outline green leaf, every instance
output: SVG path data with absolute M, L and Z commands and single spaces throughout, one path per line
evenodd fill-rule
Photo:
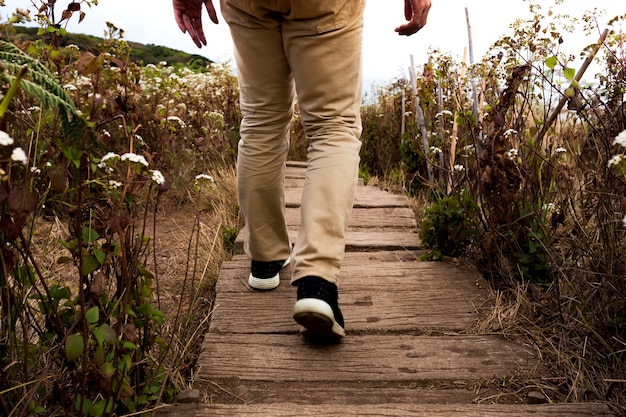
M 71 362 L 79 358 L 82 354 L 84 350 L 84 337 L 80 334 L 72 334 L 67 337 L 65 346 L 67 359 Z
M 94 249 L 93 252 L 94 255 L 101 265 L 104 264 L 106 257 L 106 253 L 103 251 L 99 249 Z
M 92 243 L 99 239 L 99 235 L 96 231 L 89 227 L 85 226 L 83 226 L 82 230 L 82 234 L 83 242 L 86 243 Z
M 106 378 L 112 378 L 115 374 L 116 371 L 115 368 L 111 362 L 108 362 L 103 364 L 100 370 L 101 374 Z
M 575 73 L 575 69 L 571 68 L 565 68 L 564 72 L 564 76 L 570 81 L 571 81 L 574 79 Z
M 566 89 L 564 93 L 565 97 L 569 99 L 573 98 L 576 94 L 576 91 L 574 87 L 570 87 Z
M 554 69 L 558 62 L 556 57 L 554 56 L 547 57 L 545 62 L 547 67 L 552 70 Z
M 89 324 L 94 324 L 98 322 L 99 318 L 99 307 L 95 306 L 91 308 L 84 314 L 86 319 Z
M 95 257 L 91 256 L 87 256 L 83 258 L 82 273 L 83 277 L 84 276 L 88 275 L 93 272 L 100 267 L 100 263 Z
M 116 339 L 116 333 L 114 329 L 109 325 L 105 323 L 106 324 L 102 324 L 99 328 L 102 330 L 103 337 L 103 341 L 107 343 L 112 344 Z

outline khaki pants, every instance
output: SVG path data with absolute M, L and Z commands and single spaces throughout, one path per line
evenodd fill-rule
M 253 260 L 270 261 L 286 259 L 291 253 L 284 213 L 284 173 L 294 101 L 296 93 L 308 143 L 308 161 L 301 205 L 301 225 L 292 255 L 293 265 L 292 281 L 313 274 L 336 284 L 345 249 L 345 232 L 352 207 L 358 174 L 361 126 L 360 114 L 361 96 L 361 55 L 364 0 L 221 0 L 222 14 L 229 25 L 234 43 L 243 115 L 237 165 L 239 203 L 247 230 L 246 252 Z

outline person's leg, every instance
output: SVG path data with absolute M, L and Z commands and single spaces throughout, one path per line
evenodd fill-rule
M 294 306 L 294 319 L 304 326 L 305 333 L 315 337 L 344 337 L 344 320 L 338 305 L 337 281 L 345 250 L 345 235 L 354 197 L 358 176 L 361 125 L 360 114 L 362 77 L 361 72 L 362 33 L 364 0 L 322 0 L 311 2 L 293 0 L 291 13 L 283 24 L 284 47 L 296 84 L 299 105 L 309 146 L 307 167 L 301 207 L 301 225 L 294 249 L 294 270 L 291 283 L 297 286 L 297 300 Z
M 311 275 L 319 277 L 336 284 L 345 248 L 345 233 L 352 206 L 358 175 L 361 126 L 360 114 L 362 81 L 361 66 L 362 32 L 364 0 L 319 0 L 315 2 L 304 2 L 293 0 L 292 19 L 285 20 L 283 32 L 284 47 L 296 84 L 298 100 L 306 135 L 309 142 L 307 168 L 302 200 L 301 226 L 294 250 L 294 270 L 292 282 Z
M 239 202 L 247 231 L 245 249 L 252 262 L 251 286 L 260 289 L 271 289 L 278 285 L 278 272 L 290 255 L 290 245 L 284 213 L 285 208 L 284 193 L 284 167 L 289 144 L 289 131 L 293 111 L 294 85 L 289 66 L 283 51 L 280 21 L 268 13 L 250 8 L 250 1 L 236 0 L 221 0 L 222 13 L 230 28 L 234 44 L 240 91 L 240 104 L 243 117 L 240 130 L 241 136 L 238 149 L 237 174 Z M 253 276 L 255 272 L 255 261 L 263 269 L 271 268 L 274 283 L 253 285 Z

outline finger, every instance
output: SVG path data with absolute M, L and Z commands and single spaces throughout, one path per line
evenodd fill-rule
M 409 0 L 405 0 L 405 5 L 404 12 L 405 18 L 408 22 L 409 21 L 412 19 L 413 14 L 413 10 L 411 2 Z
M 416 22 L 412 21 L 408 23 L 400 26 L 395 29 L 395 30 L 399 35 L 408 36 L 409 36 L 418 32 L 422 27 Z
M 216 11 L 214 6 L 213 5 L 212 1 L 208 1 L 204 3 L 207 10 L 208 14 L 210 18 L 213 23 L 218 24 L 218 19 Z
M 177 10 L 175 10 L 175 20 L 180 30 L 184 33 L 188 32 L 187 31 L 183 20 L 183 14 L 181 11 Z
M 188 15 L 184 14 L 183 16 L 183 20 L 184 26 L 191 37 L 193 41 L 199 49 L 202 45 L 199 39 L 198 34 L 194 25 Z
M 202 24 L 202 20 L 200 19 L 196 19 L 191 23 L 193 23 L 196 36 L 198 40 L 202 45 L 206 45 L 207 43 L 205 35 L 203 29 Z

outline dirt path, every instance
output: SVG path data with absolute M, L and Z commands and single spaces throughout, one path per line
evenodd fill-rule
M 223 264 L 217 283 L 215 308 L 197 365 L 195 386 L 201 394 L 193 403 L 179 403 L 160 409 L 158 416 L 460 416 L 611 416 L 603 404 L 530 404 L 525 393 L 509 393 L 498 388 L 514 378 L 541 378 L 547 372 L 534 352 L 497 334 L 479 333 L 477 324 L 493 307 L 487 285 L 475 271 L 447 262 L 419 262 L 420 244 L 408 199 L 373 188 L 360 185 L 347 239 L 347 251 L 340 281 L 340 303 L 346 319 L 346 338 L 337 345 L 314 345 L 300 337 L 290 314 L 295 298 L 295 288 L 289 285 L 290 268 L 281 272 L 281 286 L 272 292 L 254 292 L 246 285 L 250 261 L 242 254 Z M 294 239 L 299 222 L 298 202 L 304 175 L 302 165 L 292 164 L 289 168 L 288 188 L 286 193 L 288 222 Z M 239 236 L 236 243 L 240 249 L 243 236 Z

